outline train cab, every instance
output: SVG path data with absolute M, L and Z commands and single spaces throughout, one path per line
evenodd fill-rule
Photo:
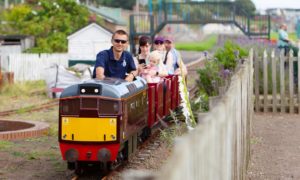
M 92 79 L 81 84 L 74 85 L 67 88 L 61 94 L 59 105 L 59 141 L 61 152 L 63 159 L 71 163 L 82 161 L 90 161 L 111 162 L 116 160 L 119 153 L 123 147 L 122 144 L 127 141 L 136 133 L 142 130 L 147 126 L 147 122 L 148 106 L 147 83 L 141 78 L 137 77 L 136 81 L 128 82 L 120 79 L 108 78 L 101 80 Z

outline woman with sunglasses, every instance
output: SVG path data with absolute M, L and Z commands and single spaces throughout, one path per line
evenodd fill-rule
M 174 74 L 173 59 L 172 54 L 167 52 L 165 47 L 164 44 L 164 38 L 159 36 L 154 39 L 154 50 L 156 50 L 161 54 L 163 63 L 166 67 L 168 71 L 168 74 Z
M 124 79 L 129 82 L 134 80 L 134 79 L 137 74 L 136 68 L 132 55 L 128 52 L 124 50 L 127 49 L 128 45 L 128 34 L 123 30 L 118 30 L 112 35 L 111 44 L 112 42 L 112 46 L 110 49 L 102 51 L 97 54 L 95 66 L 93 73 L 93 78 L 96 78 L 101 80 L 105 78 L 106 77 L 112 77 L 117 78 Z

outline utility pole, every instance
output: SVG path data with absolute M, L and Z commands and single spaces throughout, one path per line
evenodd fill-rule
M 139 14 L 139 0 L 136 0 L 136 14 Z
M 5 0 L 4 7 L 6 9 L 8 9 L 9 5 L 9 4 L 8 0 Z

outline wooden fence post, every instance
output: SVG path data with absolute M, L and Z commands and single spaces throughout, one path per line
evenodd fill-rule
M 293 52 L 292 49 L 289 53 L 289 67 L 288 65 L 289 69 L 289 113 L 294 113 L 294 84 L 293 86 L 294 82 L 294 76 L 293 71 L 294 65 L 293 61 L 294 62 Z
M 264 83 L 263 85 L 264 89 L 263 87 L 264 97 L 264 112 L 267 112 L 268 110 L 268 67 L 267 56 L 267 52 L 268 51 L 264 50 L 263 57 L 263 83 Z
M 256 112 L 259 112 L 260 110 L 260 104 L 259 89 L 259 83 L 260 85 L 259 80 L 259 59 L 257 51 L 254 51 L 254 65 L 255 71 L 254 69 L 255 81 L 255 108 Z
M 284 76 L 285 78 L 285 73 L 284 69 L 285 63 L 284 51 L 282 50 L 280 53 L 280 90 L 281 98 L 280 96 L 281 102 L 280 101 L 281 107 L 281 113 L 285 112 L 285 80 Z
M 276 112 L 277 112 L 277 91 L 276 76 L 277 75 L 276 72 L 276 61 L 274 49 L 271 54 L 272 68 L 272 86 L 273 98 L 272 103 L 273 113 Z
M 297 74 L 298 80 L 297 81 L 298 85 L 297 83 L 298 91 L 298 103 L 297 101 L 298 107 L 298 114 L 300 114 L 300 70 L 299 72 L 300 64 L 300 51 L 298 51 L 297 65 L 298 65 L 297 70 Z

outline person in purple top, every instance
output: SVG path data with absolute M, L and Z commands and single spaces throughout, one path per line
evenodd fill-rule
M 101 80 L 105 78 L 106 77 L 111 77 L 125 79 L 125 80 L 130 82 L 134 80 L 134 79 L 137 74 L 136 67 L 132 56 L 129 52 L 125 51 L 128 45 L 128 34 L 123 30 L 117 30 L 113 35 L 111 40 L 112 46 L 110 49 L 101 51 L 97 54 L 96 61 L 93 73 L 93 78 L 96 78 Z

